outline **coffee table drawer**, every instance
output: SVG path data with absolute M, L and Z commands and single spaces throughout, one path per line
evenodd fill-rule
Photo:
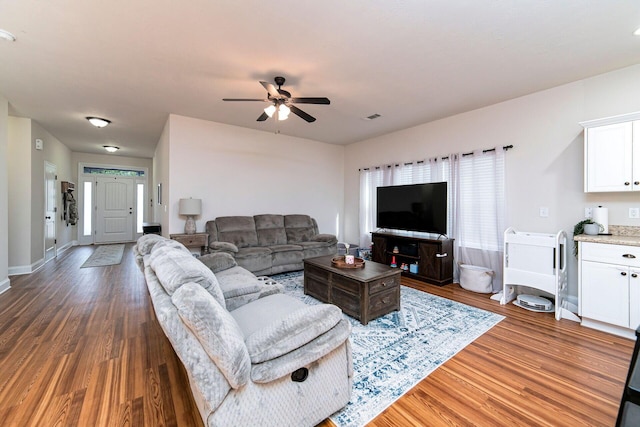
M 396 274 L 396 275 L 377 280 L 370 282 L 369 287 L 369 294 L 372 295 L 390 289 L 400 286 L 400 274 Z
M 379 316 L 377 315 L 385 314 L 391 311 L 395 310 L 399 308 L 399 293 L 397 289 L 389 289 L 389 290 L 370 296 L 369 305 L 369 317 L 372 318 Z

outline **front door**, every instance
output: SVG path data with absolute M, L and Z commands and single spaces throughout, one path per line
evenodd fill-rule
M 124 242 L 133 240 L 134 198 L 133 187 L 133 179 L 126 177 L 98 177 L 96 181 L 96 243 Z
M 44 229 L 44 237 L 45 263 L 56 256 L 56 214 L 57 210 L 56 183 L 56 178 L 57 169 L 55 165 L 45 162 L 45 196 Z

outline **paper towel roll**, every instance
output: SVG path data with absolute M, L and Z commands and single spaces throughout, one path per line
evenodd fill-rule
M 593 209 L 592 216 L 593 221 L 601 224 L 604 229 L 600 232 L 603 234 L 609 234 L 608 227 L 608 209 L 600 206 Z

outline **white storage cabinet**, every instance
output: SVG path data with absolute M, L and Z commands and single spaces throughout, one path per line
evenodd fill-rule
M 634 113 L 625 115 L 585 122 L 580 124 L 585 127 L 584 140 L 585 165 L 584 170 L 584 192 L 615 192 L 640 191 L 640 113 Z
M 633 339 L 635 330 L 640 324 L 640 247 L 586 242 L 579 242 L 579 313 L 582 317 L 582 325 L 627 337 Z
M 515 286 L 525 286 L 540 290 L 553 296 L 555 308 L 555 318 L 559 320 L 565 318 L 576 322 L 581 320 L 570 310 L 575 307 L 568 302 L 567 251 L 567 234 L 562 230 L 555 234 L 519 232 L 510 227 L 504 233 L 503 291 L 500 300 L 500 304 L 505 304 L 516 298 L 516 291 Z

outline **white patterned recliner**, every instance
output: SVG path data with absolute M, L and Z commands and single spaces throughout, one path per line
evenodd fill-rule
M 158 321 L 186 369 L 195 401 L 206 426 L 250 425 L 255 426 L 313 426 L 343 407 L 349 401 L 352 383 L 352 364 L 349 338 L 350 326 L 337 307 L 327 304 L 309 306 L 294 298 L 270 289 L 255 289 L 257 278 L 252 275 L 243 275 L 233 261 L 224 271 L 217 260 L 216 274 L 182 247 L 164 238 L 142 236 L 135 248 L 137 259 L 144 273 Z M 251 298 L 233 300 L 234 309 L 228 311 L 221 277 L 234 282 L 226 287 L 227 293 L 236 297 L 241 293 L 241 282 L 246 279 Z M 234 268 L 239 274 L 223 274 Z

